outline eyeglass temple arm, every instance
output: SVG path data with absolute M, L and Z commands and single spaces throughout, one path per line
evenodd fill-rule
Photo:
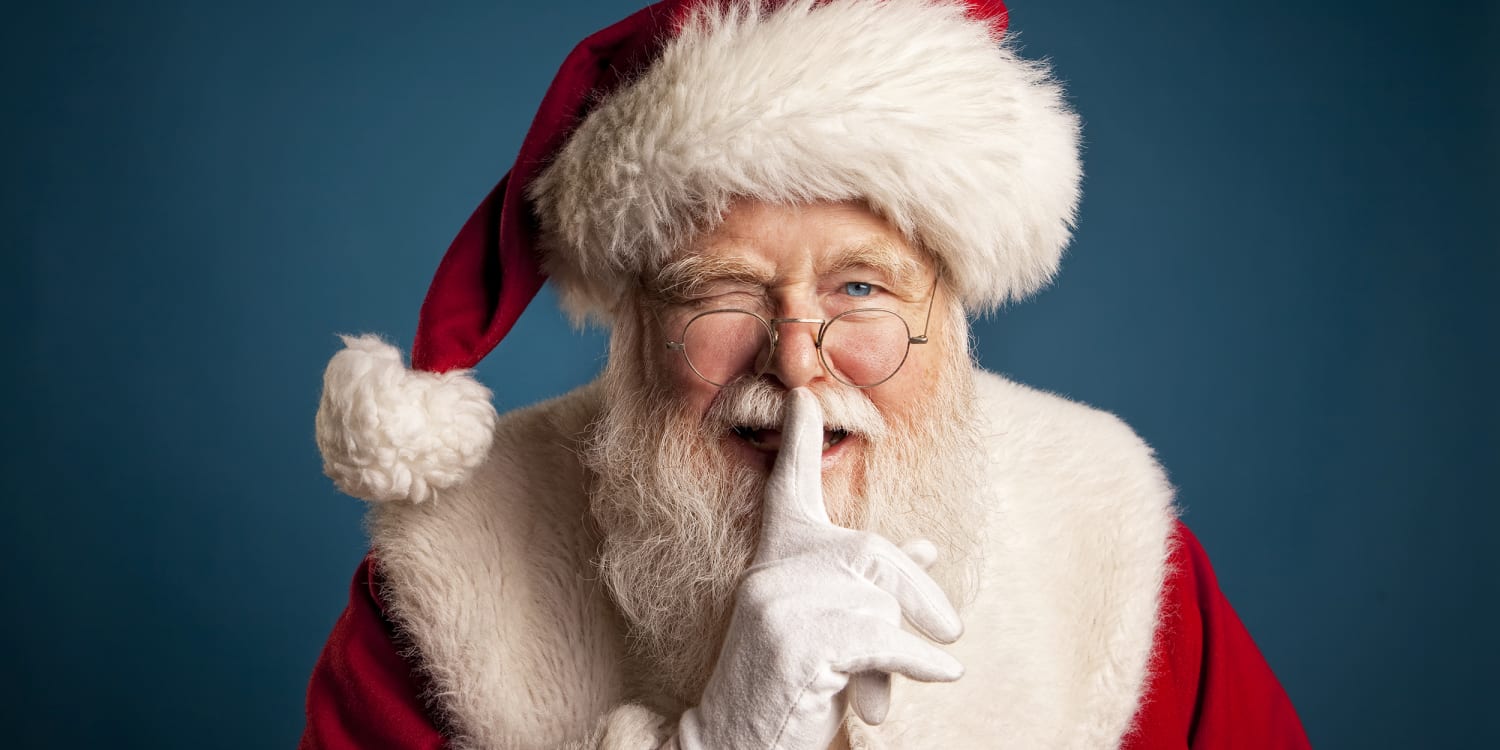
M 935 301 L 936 290 L 941 277 L 939 274 L 935 279 L 931 290 L 929 294 L 929 304 L 922 333 L 916 336 L 909 337 L 909 344 L 924 344 L 928 343 L 927 330 L 931 320 L 931 314 Z

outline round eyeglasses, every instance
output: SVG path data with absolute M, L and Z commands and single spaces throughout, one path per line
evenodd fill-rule
M 894 311 L 878 308 L 860 308 L 846 311 L 830 319 L 792 318 L 766 318 L 745 309 L 721 309 L 699 313 L 687 321 L 679 341 L 666 341 L 667 349 L 681 352 L 692 370 L 703 380 L 713 385 L 723 387 L 742 377 L 762 375 L 771 365 L 782 324 L 819 324 L 815 342 L 821 364 L 834 379 L 856 388 L 869 388 L 880 385 L 894 376 L 904 363 L 912 344 L 927 344 L 926 323 L 922 334 L 913 336 L 904 318 Z M 930 298 L 928 309 L 929 320 L 932 302 Z

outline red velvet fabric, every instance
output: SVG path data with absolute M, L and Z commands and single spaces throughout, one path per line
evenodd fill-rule
M 355 572 L 348 605 L 337 621 L 312 674 L 306 702 L 307 723 L 299 746 L 300 750 L 368 750 L 377 748 L 435 750 L 444 746 L 444 739 L 420 701 L 420 678 L 401 654 L 403 649 L 379 599 L 379 582 L 373 559 L 368 555 Z
M 544 282 L 537 251 L 539 229 L 524 192 L 587 114 L 590 106 L 644 66 L 675 27 L 691 0 L 664 0 L 600 31 L 580 42 L 567 56 L 545 94 L 512 167 L 471 216 L 443 256 L 421 308 L 411 362 L 415 369 L 439 372 L 475 366 L 507 334 Z
M 1218 586 L 1206 553 L 1190 531 L 1178 524 L 1150 676 L 1133 729 L 1122 746 L 1131 750 L 1250 750 L 1310 748 L 1299 718 L 1285 693 Z M 372 559 L 366 558 L 355 574 L 348 607 L 340 617 L 314 671 L 308 693 L 306 729 L 300 746 L 304 750 L 348 750 L 376 748 L 441 748 L 445 740 L 418 697 L 419 680 L 406 660 L 381 604 Z
M 1195 750 L 1275 750 L 1311 747 L 1291 702 L 1221 590 L 1203 547 L 1187 527 L 1179 523 L 1174 534 L 1174 543 L 1147 688 L 1136 717 L 1134 729 L 1122 747 L 1132 750 L 1191 748 Z

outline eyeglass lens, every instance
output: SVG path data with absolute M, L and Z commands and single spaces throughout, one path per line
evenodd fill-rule
M 876 385 L 890 378 L 903 364 L 909 348 L 909 330 L 902 317 L 890 311 L 871 309 L 846 312 L 829 322 L 824 331 L 820 355 L 824 365 L 835 378 L 850 385 L 861 387 Z M 690 322 L 683 334 L 683 349 L 690 365 L 703 379 L 718 385 L 726 385 L 740 377 L 765 371 L 771 351 L 770 326 L 762 319 L 746 311 L 722 310 L 701 315 Z M 811 335 L 817 332 L 783 330 L 781 335 Z M 783 329 L 793 326 L 816 328 L 809 324 L 783 323 Z

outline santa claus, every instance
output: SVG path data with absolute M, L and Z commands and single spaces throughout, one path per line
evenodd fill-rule
M 974 368 L 969 347 L 969 316 L 1024 297 L 1052 278 L 1072 226 L 1080 179 L 1077 120 L 1043 66 L 1020 58 L 1001 41 L 1006 16 L 1000 2 L 837 0 L 776 3 L 667 0 L 585 39 L 564 62 L 511 169 L 444 256 L 423 308 L 410 370 L 394 348 L 373 337 L 349 338 L 329 366 L 316 426 L 327 472 L 347 493 L 370 500 L 371 551 L 311 680 L 304 748 L 1059 748 L 1304 747 L 1307 743 L 1291 705 L 1216 586 L 1202 549 L 1174 516 L 1171 489 L 1149 448 L 1115 417 Z M 497 418 L 486 390 L 467 373 L 503 336 L 548 275 L 570 313 L 611 327 L 609 362 L 597 382 L 553 401 Z

